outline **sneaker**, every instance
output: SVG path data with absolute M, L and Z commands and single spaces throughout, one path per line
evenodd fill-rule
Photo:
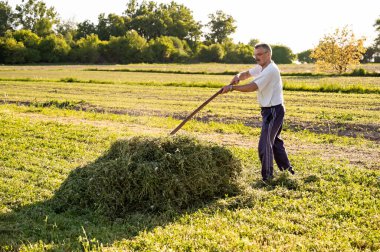
M 293 175 L 296 173 L 294 171 L 291 165 L 289 168 L 283 170 L 286 170 Z
M 261 180 L 264 184 L 268 185 L 273 179 L 272 177 L 268 178 L 264 178 Z

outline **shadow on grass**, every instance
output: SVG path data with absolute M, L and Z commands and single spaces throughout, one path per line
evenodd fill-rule
M 149 231 L 158 226 L 164 226 L 178 218 L 184 213 L 193 212 L 190 210 L 179 212 L 168 212 L 159 214 L 151 213 L 141 213 L 137 212 L 128 214 L 123 218 L 118 218 L 111 220 L 105 216 L 97 214 L 91 211 L 79 213 L 69 211 L 61 213 L 56 213 L 49 202 L 43 202 L 26 206 L 9 213 L 0 215 L 0 251 L 19 251 L 20 247 L 32 245 L 36 246 L 37 243 L 48 244 L 54 244 L 52 248 L 67 251 L 83 250 L 85 246 L 84 241 L 91 241 L 93 248 L 101 244 L 105 245 L 112 245 L 113 242 L 124 239 L 129 239 L 139 234 L 140 231 Z
M 238 174 L 239 166 L 229 166 L 223 167 L 225 163 L 236 165 L 233 155 L 228 150 L 213 146 L 207 146 L 199 145 L 191 139 L 177 138 L 170 143 L 166 142 L 158 142 L 160 148 L 156 148 L 157 141 L 136 138 L 134 142 L 117 141 L 113 144 L 108 152 L 86 166 L 77 168 L 72 171 L 51 199 L 33 204 L 21 207 L 10 212 L 0 214 L 0 251 L 18 251 L 23 245 L 31 249 L 69 251 L 95 249 L 102 244 L 110 247 L 114 242 L 124 239 L 131 239 L 143 231 L 149 231 L 158 226 L 163 227 L 183 216 L 209 206 L 226 195 L 233 195 L 238 193 L 238 189 L 232 180 Z M 166 146 L 164 171 L 157 169 L 155 160 L 146 161 L 148 157 L 159 155 L 162 151 L 161 146 Z M 201 171 L 185 162 L 200 163 L 205 164 Z M 171 148 L 176 145 L 183 144 L 180 153 L 177 148 Z M 155 204 L 162 208 L 150 208 L 151 204 Z M 139 151 L 143 151 L 147 156 L 141 159 L 142 155 Z M 131 155 L 125 154 L 129 151 L 136 151 Z M 193 154 L 197 156 L 199 160 L 194 160 Z M 176 167 L 181 167 L 180 163 L 184 164 L 182 170 Z M 188 160 L 182 156 L 181 152 L 187 156 Z M 204 158 L 198 153 L 205 153 Z M 149 188 L 150 183 L 155 186 Z M 133 192 L 132 196 L 127 194 Z M 173 202 L 178 199 L 182 201 Z M 160 191 L 160 187 L 165 189 Z

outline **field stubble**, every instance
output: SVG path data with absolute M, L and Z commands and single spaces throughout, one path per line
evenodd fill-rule
M 255 95 L 233 93 L 219 97 L 205 108 L 178 133 L 192 135 L 227 147 L 244 163 L 242 181 L 246 190 L 240 195 L 215 199 L 202 207 L 158 215 L 138 212 L 111 221 L 92 212 L 56 214 L 47 202 L 73 169 L 85 166 L 104 154 L 115 140 L 139 135 L 160 136 L 166 135 L 189 113 L 215 92 L 217 86 L 229 80 L 230 76 L 207 76 L 215 88 L 198 87 L 164 86 L 182 79 L 199 85 L 205 80 L 192 75 L 142 74 L 120 72 L 114 75 L 101 75 L 111 83 L 97 83 L 63 82 L 60 78 L 93 78 L 82 70 L 89 66 L 25 66 L 19 68 L 0 66 L 0 86 L 2 93 L 0 110 L 0 247 L 4 250 L 38 251 L 42 250 L 107 251 L 123 250 L 130 251 L 203 251 L 218 250 L 222 251 L 303 250 L 324 251 L 364 250 L 375 251 L 380 249 L 379 214 L 380 177 L 379 170 L 380 150 L 379 141 L 380 109 L 379 94 L 355 94 L 285 91 L 287 114 L 283 135 L 289 155 L 297 173 L 293 178 L 276 170 L 276 178 L 269 186 L 259 183 L 260 167 L 256 149 L 259 133 L 260 118 Z M 368 86 L 378 86 L 378 79 L 364 78 Z M 359 78 L 343 77 L 350 83 L 358 82 Z M 140 84 L 153 76 L 156 78 L 154 83 Z M 4 79 L 20 78 L 21 70 L 26 73 L 20 81 Z M 51 77 L 55 81 L 37 80 Z

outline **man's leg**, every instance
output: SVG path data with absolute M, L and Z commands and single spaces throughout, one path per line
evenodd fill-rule
M 290 160 L 289 162 L 288 156 L 286 150 L 284 146 L 284 143 L 279 134 L 275 137 L 275 138 L 273 146 L 273 152 L 276 163 L 280 170 L 285 170 L 291 167 Z M 279 131 L 279 133 L 281 132 L 281 128 Z
M 280 167 L 286 169 L 290 167 L 290 165 L 285 149 L 283 145 L 283 141 L 279 137 L 279 133 L 281 132 L 284 115 L 285 111 L 283 106 L 279 106 L 272 108 L 262 108 L 261 115 L 262 113 L 262 123 L 261 134 L 259 142 L 259 155 L 262 166 L 262 176 L 264 181 L 273 177 L 273 158 L 275 154 L 276 161 L 280 162 Z
M 278 121 L 278 115 L 275 110 L 275 108 L 262 108 L 261 112 L 262 118 L 262 123 L 261 132 L 258 149 L 260 161 L 261 161 L 262 169 L 261 171 L 263 180 L 267 180 L 273 178 L 273 147 L 274 139 L 279 128 L 279 125 L 275 125 Z M 281 117 L 281 113 L 279 116 Z
M 289 170 L 292 174 L 294 173 L 291 166 L 286 150 L 284 146 L 284 143 L 280 136 L 282 130 L 283 120 L 283 115 L 281 119 L 281 117 L 276 118 L 279 121 L 274 123 L 280 125 L 280 126 L 274 139 L 273 148 L 274 160 L 275 158 L 276 163 L 280 170 Z M 280 114 L 284 114 L 283 112 L 283 108 L 279 107 L 277 113 Z

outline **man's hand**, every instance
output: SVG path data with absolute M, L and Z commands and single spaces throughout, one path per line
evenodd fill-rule
M 229 85 L 227 85 L 223 87 L 221 94 L 227 93 L 232 91 L 233 89 L 233 85 L 231 84 Z
M 234 76 L 230 83 L 230 84 L 234 85 L 239 83 L 240 82 L 239 75 L 240 74 L 238 74 Z

